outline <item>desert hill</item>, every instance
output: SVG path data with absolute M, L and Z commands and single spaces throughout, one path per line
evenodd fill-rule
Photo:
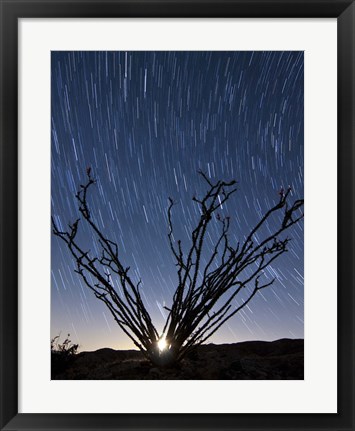
M 252 341 L 223 345 L 208 344 L 199 346 L 177 365 L 171 368 L 161 369 L 155 367 L 146 360 L 140 351 L 132 350 L 115 350 L 106 348 L 91 352 L 82 352 L 76 355 L 72 361 L 66 365 L 65 369 L 58 369 L 52 368 L 52 379 L 67 380 L 167 380 L 202 380 L 218 380 L 300 380 L 304 378 L 304 339 L 281 339 L 273 342 L 259 341 Z

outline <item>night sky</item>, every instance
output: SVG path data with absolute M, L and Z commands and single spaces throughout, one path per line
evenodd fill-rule
M 168 196 L 176 201 L 173 214 L 175 234 L 187 249 L 189 237 L 199 218 L 198 206 L 191 201 L 194 195 L 202 196 L 207 190 L 206 184 L 197 172 L 200 168 L 213 180 L 238 180 L 238 190 L 220 212 L 231 217 L 231 238 L 233 244 L 246 236 L 264 212 L 278 201 L 281 187 L 292 187 L 292 200 L 303 198 L 304 80 L 303 52 L 51 52 L 51 146 L 52 214 L 60 227 L 64 229 L 79 216 L 74 194 L 86 178 L 86 168 L 90 166 L 98 184 L 90 190 L 89 202 L 94 218 L 107 237 L 118 243 L 121 259 L 135 281 L 142 279 L 142 296 L 157 328 L 161 330 L 167 313 L 162 306 L 170 306 L 177 283 L 176 267 L 169 247 L 167 218 Z M 274 284 L 258 293 L 251 303 L 235 316 L 208 341 L 216 343 L 231 343 L 247 340 L 274 340 L 280 338 L 304 338 L 303 245 L 303 222 L 286 232 L 291 239 L 288 252 L 275 261 L 265 272 L 265 280 L 278 277 Z M 93 350 L 103 347 L 122 349 L 132 348 L 133 344 L 120 330 L 103 303 L 97 300 L 74 271 L 74 262 L 64 242 L 52 235 L 51 298 L 51 336 L 70 333 L 72 341 L 80 344 L 80 350 Z M 79 236 L 84 249 L 97 249 L 88 229 L 82 223 Z M 219 223 L 212 221 L 208 241 L 211 245 L 218 233 Z

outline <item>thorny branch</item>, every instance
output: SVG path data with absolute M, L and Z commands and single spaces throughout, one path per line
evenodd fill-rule
M 76 272 L 81 276 L 87 287 L 91 289 L 99 300 L 103 301 L 110 311 L 118 325 L 142 352 L 148 357 L 152 345 L 156 345 L 159 336 L 143 303 L 139 289 L 140 283 L 135 284 L 129 276 L 129 267 L 124 267 L 119 257 L 118 245 L 114 242 L 105 237 L 91 217 L 91 213 L 87 201 L 87 194 L 89 189 L 95 182 L 91 175 L 91 170 L 87 169 L 88 182 L 84 185 L 80 185 L 80 189 L 76 194 L 80 212 L 84 221 L 88 224 L 96 237 L 101 247 L 101 256 L 96 256 L 89 250 L 83 250 L 76 241 L 80 217 L 70 226 L 68 231 L 60 232 L 52 216 L 53 233 L 66 243 L 76 263 Z M 120 283 L 121 293 L 114 286 L 112 282 L 112 274 L 116 275 Z
M 280 239 L 280 234 L 303 219 L 303 214 L 299 211 L 303 206 L 303 199 L 297 200 L 290 206 L 288 201 L 291 190 L 281 191 L 279 201 L 269 209 L 242 242 L 233 247 L 230 242 L 229 234 L 230 220 L 228 216 L 223 218 L 217 213 L 216 219 L 221 223 L 221 232 L 205 264 L 202 264 L 207 230 L 213 215 L 229 198 L 236 190 L 234 181 L 229 182 L 221 181 L 214 183 L 201 171 L 199 173 L 209 186 L 209 190 L 203 198 L 194 197 L 193 201 L 200 207 L 201 216 L 197 225 L 191 236 L 191 246 L 184 255 L 180 239 L 175 246 L 172 216 L 173 200 L 169 200 L 168 214 L 169 230 L 168 236 L 171 249 L 175 258 L 178 271 L 178 286 L 175 292 L 172 307 L 166 308 L 169 312 L 164 330 L 169 345 L 178 352 L 177 356 L 179 360 L 196 345 L 204 342 L 212 335 L 228 320 L 248 304 L 258 291 L 271 285 L 275 280 L 262 283 L 261 278 L 265 269 L 287 249 L 290 238 Z M 257 241 L 256 237 L 274 214 L 279 211 L 283 211 L 282 221 L 275 231 L 267 233 L 262 240 Z M 234 301 L 239 293 L 251 284 L 253 286 L 245 300 L 239 305 L 235 305 Z

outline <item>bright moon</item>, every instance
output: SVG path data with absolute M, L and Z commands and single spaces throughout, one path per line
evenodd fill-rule
M 166 342 L 165 338 L 161 338 L 158 342 L 158 347 L 160 351 L 161 351 L 165 350 L 167 346 L 167 342 Z

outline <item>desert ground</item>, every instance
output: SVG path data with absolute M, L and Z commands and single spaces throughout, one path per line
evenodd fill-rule
M 82 352 L 76 355 L 65 364 L 58 364 L 52 361 L 52 380 L 147 380 L 300 380 L 304 379 L 304 339 L 281 339 L 273 342 L 259 341 L 252 341 L 223 345 L 209 344 L 199 346 L 178 364 L 172 367 L 161 369 L 156 367 L 146 360 L 140 351 L 132 350 L 115 350 L 108 348 L 100 349 L 93 352 Z

